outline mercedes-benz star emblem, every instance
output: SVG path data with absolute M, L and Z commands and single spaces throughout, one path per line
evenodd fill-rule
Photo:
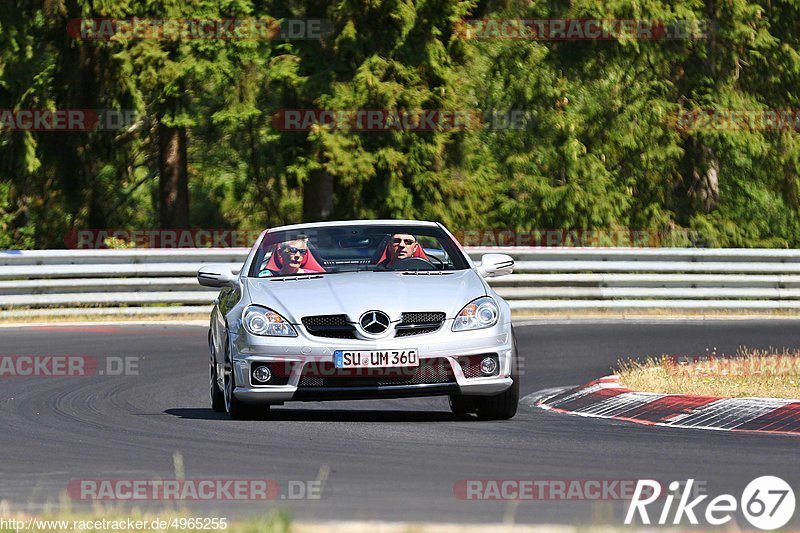
M 373 311 L 375 310 L 366 312 L 362 315 L 359 322 L 363 330 L 368 333 L 375 335 L 382 333 L 387 330 L 390 324 L 390 320 L 387 314 L 381 311 Z

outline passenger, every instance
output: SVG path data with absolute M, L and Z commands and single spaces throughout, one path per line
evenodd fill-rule
M 261 271 L 259 275 L 262 277 L 269 276 L 285 276 L 299 274 L 325 272 L 324 268 L 320 265 L 312 255 L 308 247 L 308 243 L 307 239 L 302 238 L 296 240 L 286 241 L 278 245 L 267 263 L 266 268 Z

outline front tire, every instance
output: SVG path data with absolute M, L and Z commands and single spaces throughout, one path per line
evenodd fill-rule
M 519 381 L 517 375 L 512 372 L 513 383 L 507 390 L 500 394 L 492 396 L 476 398 L 478 417 L 483 420 L 505 420 L 513 418 L 516 413 L 519 400 Z
M 217 381 L 216 363 L 212 360 L 209 365 L 210 387 L 210 396 L 211 406 L 214 411 L 221 413 L 226 412 L 226 407 L 224 393 L 219 388 Z
M 460 394 L 451 394 L 449 397 L 449 404 L 452 414 L 459 416 L 465 416 L 474 413 L 476 409 L 474 398 L 469 396 L 464 396 Z
M 269 410 L 269 406 L 256 406 L 245 403 L 235 397 L 234 390 L 236 386 L 235 377 L 232 366 L 232 362 L 228 359 L 226 366 L 230 365 L 230 369 L 226 368 L 224 375 L 224 403 L 225 409 L 233 420 L 253 420 L 263 417 Z
M 485 397 L 475 397 L 474 401 L 477 407 L 477 414 L 480 419 L 485 420 L 507 420 L 513 418 L 516 414 L 519 401 L 519 387 L 518 356 L 516 337 L 512 327 L 512 338 L 513 352 L 510 377 L 512 378 L 512 385 L 505 391 L 497 395 Z

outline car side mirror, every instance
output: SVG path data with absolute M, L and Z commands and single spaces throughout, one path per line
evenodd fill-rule
M 197 279 L 200 285 L 209 287 L 220 288 L 227 286 L 232 285 L 235 278 L 229 265 L 227 264 L 213 264 L 206 265 L 199 269 L 197 275 Z
M 492 254 L 484 254 L 481 258 L 481 262 L 477 267 L 479 272 L 483 278 L 489 278 L 501 276 L 513 273 L 514 261 L 510 255 L 490 253 Z

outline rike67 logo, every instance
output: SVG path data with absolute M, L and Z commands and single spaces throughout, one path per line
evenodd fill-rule
M 663 499 L 663 506 L 655 522 L 660 525 L 672 524 L 677 526 L 685 518 L 692 525 L 700 524 L 698 516 L 704 518 L 707 525 L 722 525 L 731 521 L 738 509 L 751 525 L 761 530 L 774 530 L 787 524 L 794 514 L 796 501 L 793 490 L 783 479 L 773 476 L 762 476 L 751 481 L 745 488 L 739 500 L 729 494 L 722 494 L 706 502 L 708 495 L 702 495 L 692 498 L 693 478 L 686 481 L 684 490 L 680 490 L 682 484 L 675 480 L 669 484 L 669 492 Z M 653 480 L 639 480 L 625 518 L 625 524 L 633 524 L 637 513 L 642 524 L 651 525 L 651 517 L 648 511 L 656 511 L 650 505 L 662 498 L 662 484 Z M 673 514 L 672 507 L 677 494 L 678 502 Z

